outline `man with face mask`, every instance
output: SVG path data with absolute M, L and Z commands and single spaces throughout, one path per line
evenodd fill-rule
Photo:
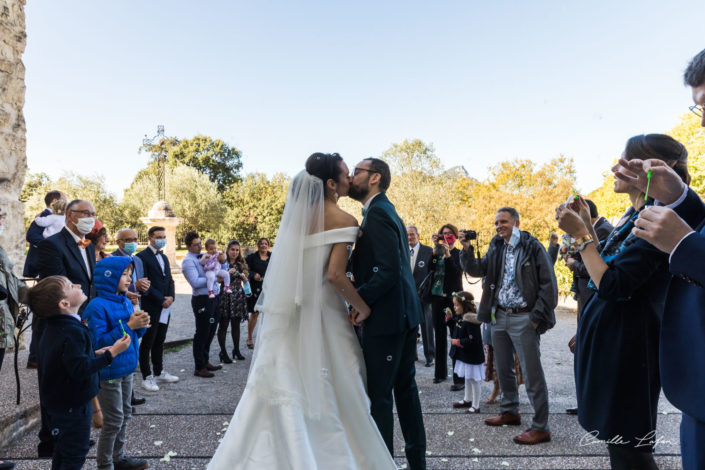
M 122 256 L 131 258 L 134 266 L 131 283 L 126 294 L 130 300 L 137 299 L 141 306 L 141 296 L 147 292 L 150 286 L 150 282 L 148 278 L 144 277 L 144 268 L 141 258 L 135 256 L 138 245 L 138 234 L 134 229 L 128 228 L 122 228 L 116 233 L 116 242 L 119 248 L 110 254 L 113 256 Z M 131 401 L 132 406 L 144 404 L 146 400 L 142 398 L 135 397 L 133 388 Z
M 59 232 L 40 242 L 37 248 L 36 264 L 40 279 L 55 275 L 66 276 L 72 283 L 80 285 L 87 299 L 79 309 L 78 314 L 82 314 L 89 300 L 94 296 L 92 290 L 92 277 L 95 264 L 95 249 L 92 243 L 84 237 L 94 228 L 96 215 L 93 205 L 89 202 L 84 200 L 73 200 L 66 206 L 66 218 L 65 227 Z M 45 409 L 41 406 L 42 416 L 42 424 L 39 434 L 40 441 L 38 448 L 39 457 L 51 457 L 53 453 L 54 441 L 49 429 Z M 44 330 L 44 320 L 35 317 L 32 328 L 32 342 L 38 345 Z M 43 358 L 37 357 L 40 364 Z
M 520 425 L 518 388 L 514 371 L 513 350 L 517 353 L 523 373 L 527 392 L 535 413 L 530 429 L 514 437 L 516 443 L 530 445 L 550 441 L 548 395 L 546 382 L 540 359 L 540 335 L 555 325 L 554 309 L 557 304 L 557 284 L 551 260 L 542 244 L 529 233 L 519 230 L 519 213 L 511 207 L 502 207 L 497 212 L 495 223 L 497 235 L 492 240 L 485 257 L 477 257 L 471 244 L 465 237 L 460 237 L 463 248 L 460 259 L 465 271 L 475 277 L 483 277 L 483 292 L 478 311 L 478 320 L 492 324 L 491 340 L 495 357 L 496 369 L 502 395 L 500 416 L 486 419 L 484 423 L 491 426 Z

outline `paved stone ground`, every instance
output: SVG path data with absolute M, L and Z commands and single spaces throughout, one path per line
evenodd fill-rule
M 574 385 L 572 371 L 572 357 L 565 346 L 575 330 L 575 314 L 562 307 L 558 312 L 558 325 L 542 337 L 543 362 L 549 386 L 552 438 L 550 443 L 527 447 L 514 444 L 511 438 L 524 427 L 491 428 L 483 424 L 483 419 L 498 413 L 499 405 L 483 405 L 481 414 L 469 415 L 451 410 L 451 401 L 461 399 L 461 392 L 449 392 L 449 382 L 436 385 L 432 384 L 433 370 L 418 363 L 417 375 L 428 441 L 428 467 L 434 469 L 609 469 L 609 462 L 604 445 L 580 445 L 585 432 L 578 424 L 576 417 L 565 414 L 565 407 L 574 406 Z M 148 458 L 152 469 L 201 469 L 205 467 L 231 417 L 243 390 L 252 352 L 243 348 L 246 360 L 227 365 L 212 379 L 200 379 L 192 376 L 193 362 L 190 345 L 167 353 L 164 363 L 168 371 L 181 377 L 178 383 L 165 385 L 158 393 L 149 393 L 137 388 L 137 395 L 147 397 L 147 404 L 136 408 L 128 432 L 128 453 Z M 662 397 L 659 407 L 658 437 L 663 441 L 657 447 L 657 462 L 661 469 L 680 469 L 680 449 L 678 443 L 678 429 L 681 414 Z M 49 461 L 36 458 L 36 422 L 30 432 L 0 451 L 0 456 L 17 462 L 17 469 L 49 469 Z M 193 327 L 186 287 L 179 283 L 176 309 L 168 338 L 173 341 L 191 336 Z M 7 414 L 19 408 L 14 406 L 14 384 L 11 374 L 11 364 L 6 362 L 1 374 L 0 389 L 3 398 L 0 413 Z M 24 410 L 37 400 L 34 372 L 22 369 Z M 395 458 L 401 468 L 405 464 L 401 432 L 396 428 Z M 521 412 L 526 422 L 531 419 L 531 409 L 523 386 L 521 392 Z M 92 448 L 85 468 L 95 468 L 94 452 Z M 491 392 L 491 385 L 484 382 L 482 390 L 485 397 Z M 218 346 L 213 342 L 212 361 L 217 358 Z M 164 457 L 169 452 L 176 453 L 167 462 Z M 26 352 L 22 351 L 20 364 L 24 364 Z M 99 431 L 93 430 L 93 437 L 97 440 Z M 246 331 L 242 324 L 243 346 Z

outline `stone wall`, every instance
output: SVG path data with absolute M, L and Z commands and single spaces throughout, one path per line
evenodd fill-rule
M 25 16 L 24 12 L 25 0 L 0 0 L 0 210 L 5 216 L 3 221 L 4 231 L 0 236 L 0 244 L 15 263 L 15 271 L 20 273 L 24 258 L 25 243 L 24 239 L 23 204 L 18 199 L 23 186 L 26 169 L 26 130 L 23 109 L 25 98 L 25 69 L 21 59 L 26 45 Z

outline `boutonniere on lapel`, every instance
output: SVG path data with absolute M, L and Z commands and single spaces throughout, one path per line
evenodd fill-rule
M 81 320 L 81 324 L 86 327 L 87 327 L 87 322 L 85 318 L 82 318 Z
M 363 232 L 362 229 L 359 229 L 357 236 L 359 238 L 361 238 L 363 236 Z

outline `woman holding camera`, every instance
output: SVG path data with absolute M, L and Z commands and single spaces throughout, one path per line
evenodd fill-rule
M 607 441 L 612 469 L 657 469 L 653 456 L 657 409 L 660 390 L 660 381 L 658 369 L 660 321 L 670 277 L 667 255 L 645 241 L 634 237 L 632 230 L 643 208 L 655 203 L 639 189 L 617 178 L 613 191 L 629 195 L 632 204 L 608 238 L 598 246 L 586 202 L 581 198 L 562 205 L 556 210 L 559 227 L 576 239 L 575 245 L 591 278 L 590 287 L 596 292 L 587 302 L 578 324 L 575 348 L 575 374 L 579 422 L 596 440 Z M 684 146 L 670 137 L 662 134 L 632 136 L 627 142 L 623 159 L 659 159 L 671 166 L 687 185 L 690 181 L 687 166 L 687 152 Z M 612 168 L 612 172 L 626 172 L 618 163 Z
M 447 361 L 448 353 L 447 344 L 448 332 L 452 325 L 446 322 L 446 315 L 445 310 L 453 308 L 452 293 L 462 291 L 462 270 L 459 258 L 461 251 L 453 246 L 458 238 L 458 230 L 453 224 L 444 224 L 437 233 L 433 235 L 434 246 L 431 270 L 433 271 L 432 280 L 432 314 L 434 323 L 435 343 L 435 374 L 434 383 L 441 383 L 447 379 Z M 462 390 L 465 382 L 454 373 L 452 391 Z

